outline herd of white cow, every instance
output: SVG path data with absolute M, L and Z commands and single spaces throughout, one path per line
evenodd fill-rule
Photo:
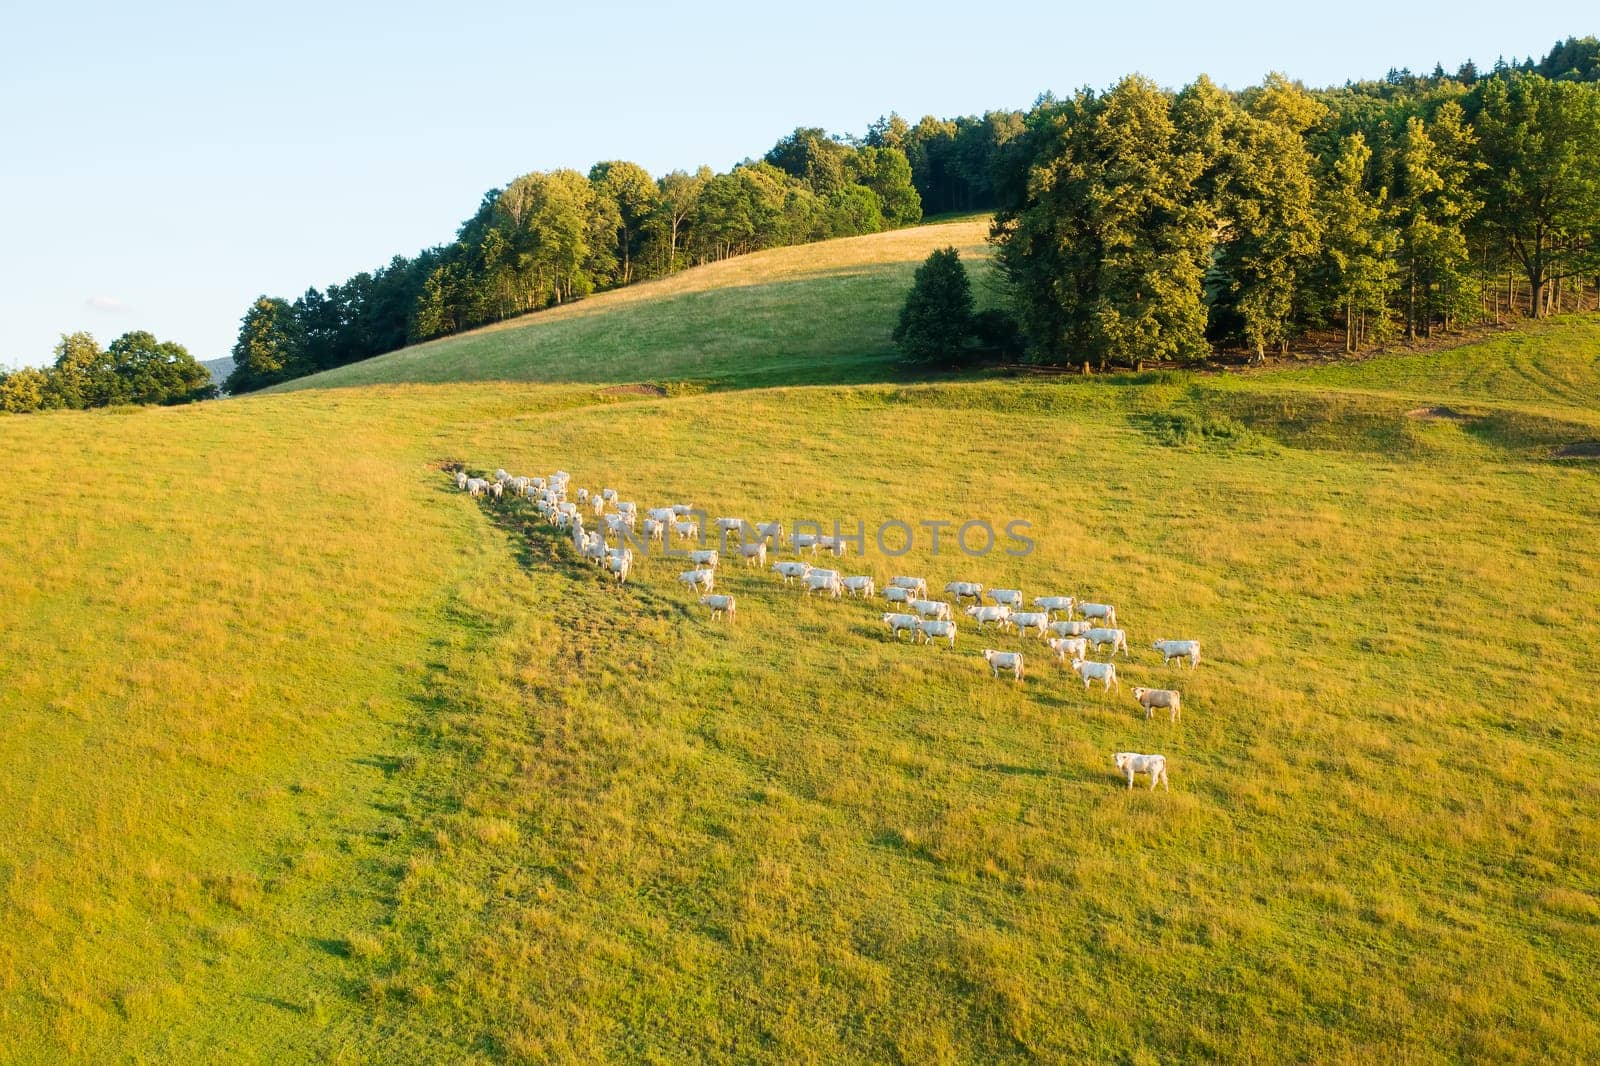
M 1038 596 L 1025 607 L 1021 589 L 988 588 L 971 581 L 951 581 L 942 588 L 949 600 L 932 599 L 925 578 L 896 575 L 882 591 L 886 604 L 904 607 L 880 615 L 891 638 L 956 646 L 958 610 L 982 633 L 992 626 L 998 631 L 1037 635 L 1058 661 L 1070 667 L 1088 689 L 1093 680 L 1121 691 L 1114 660 L 1118 652 L 1131 658 L 1125 630 L 1118 627 L 1117 612 L 1112 604 L 1082 602 L 1068 595 Z M 638 507 L 611 488 L 570 490 L 570 475 L 562 470 L 543 477 L 513 476 L 501 468 L 490 478 L 472 477 L 458 469 L 454 475 L 457 486 L 473 496 L 497 501 L 509 496 L 531 499 L 542 518 L 569 534 L 577 554 L 624 584 L 633 572 L 635 557 L 631 547 L 608 545 L 607 535 L 637 543 L 704 542 L 694 505 L 682 503 L 647 510 L 641 523 Z M 725 516 L 711 524 L 724 548 L 730 547 L 748 567 L 767 569 L 769 550 L 845 555 L 847 539 L 799 532 L 786 537 L 781 522 L 752 523 Z M 774 561 L 769 566 L 786 584 L 798 584 L 807 596 L 875 598 L 879 591 L 871 575 L 848 575 L 795 558 Z M 738 607 L 735 595 L 714 591 L 723 553 L 716 548 L 684 548 L 676 555 L 692 565 L 676 579 L 709 610 L 712 621 L 735 621 Z M 1113 761 L 1132 789 L 1136 774 L 1148 774 L 1152 791 L 1160 784 L 1170 789 L 1164 755 L 1118 752 Z M 1181 717 L 1181 695 L 1177 690 L 1134 687 L 1131 694 L 1150 717 L 1157 708 L 1166 709 L 1174 723 Z M 985 648 L 980 654 L 994 677 L 1024 678 L 1025 652 Z M 1199 640 L 1161 638 L 1150 645 L 1168 665 L 1178 660 L 1197 668 L 1201 657 Z M 600 528 L 586 530 L 585 510 L 600 523 Z M 1108 647 L 1106 662 L 1089 658 Z

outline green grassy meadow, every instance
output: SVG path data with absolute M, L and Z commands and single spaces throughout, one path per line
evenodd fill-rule
M 915 268 L 935 249 L 953 244 L 969 265 L 980 306 L 992 300 L 986 286 L 988 217 L 976 216 L 882 233 L 777 249 L 736 257 L 473 331 L 441 339 L 283 384 L 282 390 L 391 383 L 505 380 L 596 383 L 687 379 L 722 387 L 871 382 L 898 374 L 895 350 L 889 336 Z
M 665 300 L 602 311 L 601 300 L 454 341 L 462 375 L 586 379 L 309 389 L 185 408 L 7 417 L 0 429 L 0 975 L 0 1061 L 717 1062 L 1593 1061 L 1600 1052 L 1600 762 L 1596 464 L 1549 458 L 1556 444 L 1600 439 L 1596 325 L 1576 318 L 1439 355 L 1248 375 L 854 384 L 881 356 L 840 347 L 839 382 L 652 398 L 607 390 L 607 382 L 703 375 L 739 385 L 738 357 L 704 368 L 670 345 L 659 367 L 604 362 L 605 335 L 661 336 Z M 873 603 L 809 600 L 774 577 L 725 565 L 720 586 L 741 601 L 736 624 L 711 624 L 665 558 L 643 559 L 626 587 L 604 581 L 520 504 L 484 505 L 455 490 L 440 466 L 459 460 L 474 470 L 572 471 L 575 484 L 756 519 L 1031 521 L 1030 557 L 932 555 L 925 535 L 903 559 L 847 557 L 846 573 L 917 574 L 1114 601 L 1133 648 L 1118 693 L 1087 692 L 1036 640 L 962 631 L 956 650 L 892 643 Z M 1117 749 L 1165 753 L 1173 791 L 1126 790 L 1110 762 Z M 1129 691 L 1141 683 L 1183 690 L 1183 721 L 1144 720 Z M 445 359 L 399 353 L 338 374 L 442 375 Z M 1194 636 L 1206 646 L 1197 672 L 1160 666 L 1151 639 Z M 993 681 L 977 652 L 986 645 L 1028 652 L 1026 682 Z

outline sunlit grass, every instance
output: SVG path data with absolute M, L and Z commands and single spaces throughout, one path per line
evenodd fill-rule
M 1473 396 L 1447 363 L 1441 375 L 1347 382 L 1348 371 L 1217 380 L 1163 374 L 1113 379 L 797 388 L 639 400 L 580 386 L 486 384 L 313 391 L 171 410 L 0 420 L 0 963 L 0 1058 L 588 1061 L 1592 1060 L 1600 1046 L 1600 849 L 1596 639 L 1595 466 L 1546 460 L 1547 441 L 1596 430 L 1595 404 L 1561 390 Z M 726 568 L 739 622 L 713 626 L 660 558 L 643 561 L 632 585 L 606 584 L 517 506 L 483 506 L 451 488 L 435 463 L 458 458 L 477 469 L 572 470 L 577 485 L 613 485 L 644 506 L 682 500 L 749 519 L 1031 521 L 1033 556 L 931 557 L 925 535 L 903 560 L 846 558 L 845 571 L 969 579 L 1114 601 L 1133 645 L 1120 695 L 1086 692 L 1033 641 L 963 631 L 957 650 L 891 643 L 872 604 L 808 600 L 767 575 Z M 1125 791 L 1109 757 L 1124 748 L 1168 755 L 1173 792 Z M 1145 721 L 1128 692 L 1151 683 L 1184 691 L 1183 722 Z M 1549 376 L 1583 383 L 1582 322 L 1539 357 Z M 993 682 L 976 653 L 985 645 L 1029 650 L 1027 682 Z M 1149 640 L 1195 636 L 1206 642 L 1199 670 L 1162 667 Z M 1414 418 L 1415 406 L 1449 400 L 1465 420 Z
M 744 255 L 464 334 L 428 343 L 288 383 L 286 389 L 385 383 L 491 380 L 614 382 L 690 379 L 708 383 L 739 386 L 880 380 L 897 372 L 890 334 L 914 270 L 933 249 L 956 244 L 977 277 L 979 298 L 987 299 L 981 280 L 988 253 L 986 216 Z

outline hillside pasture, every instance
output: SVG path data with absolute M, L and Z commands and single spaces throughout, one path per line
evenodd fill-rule
M 734 387 L 875 381 L 899 376 L 890 335 L 915 269 L 935 248 L 956 245 L 976 277 L 975 289 L 982 301 L 988 256 L 986 216 L 743 255 L 289 382 L 284 390 L 390 383 L 502 380 L 554 382 L 691 381 Z
M 1548 459 L 1548 440 L 1600 438 L 1600 414 L 1569 395 L 1477 396 L 1421 366 L 1396 388 L 1305 374 L 790 388 L 659 398 L 579 385 L 404 386 L 275 395 L 183 410 L 10 419 L 0 426 L 4 508 L 28 519 L 0 527 L 0 801 L 13 831 L 0 840 L 0 1027 L 12 1058 L 246 1056 L 483 1061 L 808 1061 L 1590 1059 L 1600 1045 L 1600 859 L 1596 636 L 1600 563 L 1580 547 L 1599 516 L 1592 461 Z M 575 486 L 613 485 L 644 507 L 686 499 L 716 514 L 780 519 L 1032 522 L 1030 556 L 932 554 L 925 534 L 906 556 L 841 560 L 844 572 L 968 579 L 1113 601 L 1131 640 L 1120 693 L 1086 692 L 1036 639 L 961 631 L 956 650 L 891 642 L 873 602 L 821 600 L 729 563 L 719 582 L 741 602 L 737 623 L 711 623 L 665 558 L 643 559 L 626 587 L 605 581 L 521 504 L 485 505 L 455 490 L 442 467 L 459 460 L 475 470 L 572 471 Z M 1166 754 L 1173 792 L 1127 791 L 1110 760 L 1118 749 Z M 1146 720 L 1130 695 L 1137 683 L 1182 690 L 1183 721 Z M 1198 636 L 1207 651 L 1198 671 L 1160 665 L 1150 640 Z M 1025 649 L 1027 681 L 993 681 L 978 651 Z M 1464 418 L 1414 418 L 1416 407 L 1445 405 Z

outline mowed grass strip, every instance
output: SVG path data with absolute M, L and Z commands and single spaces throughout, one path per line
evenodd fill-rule
M 899 374 L 890 335 L 915 268 L 935 249 L 955 244 L 974 271 L 980 298 L 985 298 L 981 280 L 988 257 L 986 216 L 745 255 L 296 380 L 281 387 L 288 390 L 385 383 L 490 380 L 565 382 L 697 381 L 737 387 L 882 380 Z

